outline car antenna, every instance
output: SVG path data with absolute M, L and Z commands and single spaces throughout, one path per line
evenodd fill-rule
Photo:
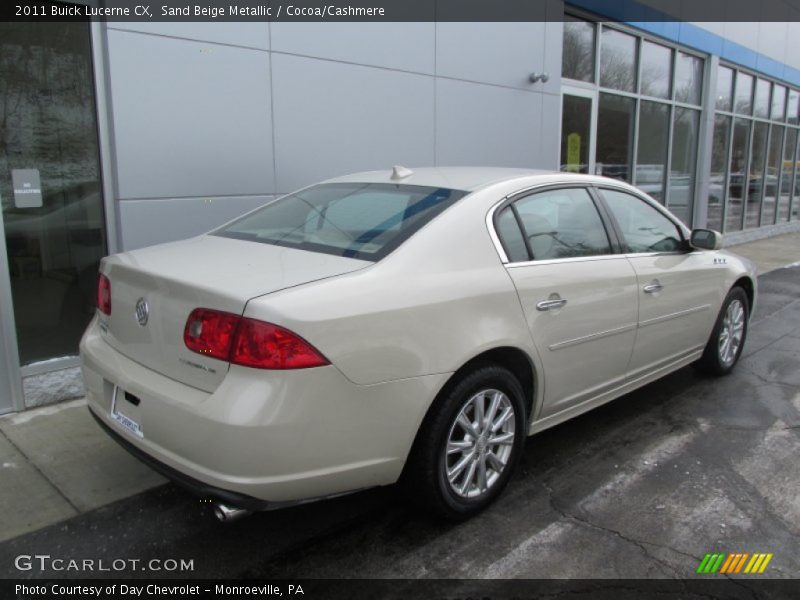
M 407 178 L 413 174 L 412 170 L 401 165 L 395 165 L 393 168 L 391 178 L 393 180 L 397 180 Z

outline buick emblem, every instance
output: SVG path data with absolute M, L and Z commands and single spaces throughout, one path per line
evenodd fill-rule
M 138 322 L 140 326 L 146 326 L 149 318 L 149 306 L 145 298 L 140 298 L 137 302 L 135 308 L 135 315 Z

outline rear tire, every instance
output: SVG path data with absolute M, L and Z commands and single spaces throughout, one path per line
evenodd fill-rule
M 719 376 L 729 374 L 740 358 L 747 337 L 749 314 L 749 302 L 746 292 L 738 286 L 731 289 L 722 305 L 713 330 L 702 357 L 696 364 L 699 370 L 712 375 Z
M 438 398 L 423 423 L 409 457 L 401 482 L 404 492 L 410 500 L 427 511 L 451 520 L 463 520 L 479 512 L 493 502 L 506 486 L 524 445 L 526 420 L 523 389 L 517 379 L 508 369 L 484 363 L 463 377 Z

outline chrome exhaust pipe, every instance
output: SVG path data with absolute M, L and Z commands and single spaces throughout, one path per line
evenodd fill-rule
M 230 523 L 241 519 L 252 514 L 250 510 L 230 506 L 219 503 L 215 503 L 213 509 L 215 517 L 221 522 L 226 523 Z

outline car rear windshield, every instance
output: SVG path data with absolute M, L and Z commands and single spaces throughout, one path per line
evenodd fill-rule
M 468 192 L 443 188 L 377 183 L 330 183 L 315 186 L 281 198 L 213 232 L 219 236 L 252 241 L 373 261 L 379 260 L 396 248 L 420 228 Z

